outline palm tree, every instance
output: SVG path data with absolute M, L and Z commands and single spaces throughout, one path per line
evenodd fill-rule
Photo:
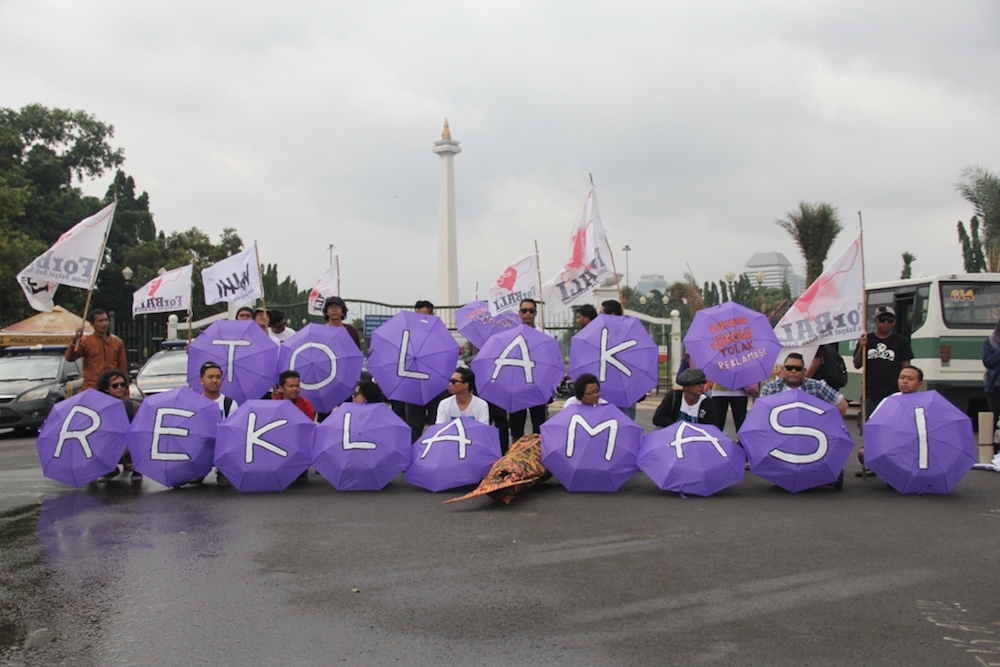
M 972 204 L 980 226 L 980 231 L 988 272 L 1000 272 L 1000 177 L 979 166 L 964 168 L 955 186 L 956 190 L 968 201 Z
M 907 279 L 911 278 L 912 272 L 912 264 L 916 259 L 915 255 L 909 252 L 902 252 L 903 267 L 900 278 L 901 279 Z
M 788 213 L 786 218 L 775 222 L 790 234 L 800 249 L 806 264 L 806 284 L 810 286 L 823 271 L 823 266 L 834 240 L 842 229 L 835 208 L 826 202 L 811 204 L 804 202 L 799 202 L 798 209 Z

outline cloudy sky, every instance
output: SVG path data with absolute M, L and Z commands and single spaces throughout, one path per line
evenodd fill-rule
M 830 258 L 851 239 L 863 211 L 868 282 L 898 278 L 904 250 L 917 255 L 915 270 L 928 275 L 962 270 L 955 224 L 971 211 L 952 186 L 962 168 L 973 164 L 1000 171 L 1000 4 L 991 0 L 939 2 L 671 2 L 525 1 L 317 2 L 82 0 L 0 0 L 0 106 L 19 108 L 30 103 L 87 111 L 116 127 L 115 145 L 125 148 L 125 169 L 150 196 L 157 227 L 168 232 L 197 226 L 217 239 L 223 227 L 235 227 L 246 242 L 258 241 L 263 259 L 308 288 L 327 267 L 331 242 L 341 258 L 344 296 L 399 303 L 436 297 L 439 157 L 430 152 L 446 116 L 463 152 L 455 158 L 461 299 L 468 300 L 538 242 L 545 279 L 559 268 L 568 254 L 568 236 L 594 177 L 603 220 L 621 273 L 627 243 L 631 283 L 647 272 L 679 280 L 689 264 L 700 282 L 740 269 L 754 252 L 781 251 L 804 274 L 799 250 L 775 222 L 802 201 L 833 203 L 845 227 Z M 103 194 L 110 179 L 83 184 L 87 193 Z

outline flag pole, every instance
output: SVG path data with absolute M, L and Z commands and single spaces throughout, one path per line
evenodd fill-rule
M 337 297 L 341 296 L 341 278 L 339 258 L 339 254 L 335 256 L 336 275 L 337 287 Z
M 534 244 L 536 256 L 536 266 L 539 289 L 538 296 L 539 294 L 539 303 L 542 303 L 542 277 L 540 267 L 540 257 L 538 247 L 537 239 L 535 239 Z M 545 330 L 545 313 L 543 309 L 540 313 L 541 319 L 541 327 L 544 332 Z M 477 284 L 477 290 L 478 288 L 478 282 Z
M 860 250 L 862 273 L 862 316 L 864 319 L 863 325 L 867 337 L 867 294 L 865 288 L 866 283 L 864 253 L 863 229 L 862 212 L 858 210 Z M 862 366 L 861 370 L 862 374 L 862 414 L 861 425 L 867 422 L 867 385 L 866 381 L 867 359 L 867 350 L 862 350 Z M 861 468 L 865 468 L 864 463 Z
M 479 281 L 477 280 L 475 284 L 475 289 L 474 300 L 478 300 Z
M 261 266 L 259 256 L 259 251 L 256 238 L 255 241 L 255 261 L 258 273 L 258 279 L 261 290 L 261 307 L 266 316 L 267 312 L 263 281 L 261 271 Z

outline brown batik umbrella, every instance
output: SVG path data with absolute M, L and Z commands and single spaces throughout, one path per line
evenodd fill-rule
M 446 501 L 445 504 L 459 501 L 482 495 L 488 495 L 493 499 L 508 505 L 518 493 L 529 488 L 538 482 L 551 476 L 541 462 L 540 436 L 536 434 L 528 434 L 516 441 L 505 455 L 496 462 L 476 489 L 463 496 Z

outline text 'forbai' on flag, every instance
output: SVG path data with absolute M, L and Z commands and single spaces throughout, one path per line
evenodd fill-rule
M 221 302 L 244 303 L 264 296 L 261 282 L 259 261 L 256 244 L 237 254 L 229 257 L 202 270 L 205 301 L 206 306 Z
M 588 195 L 582 212 L 572 232 L 570 248 L 570 257 L 562 269 L 550 280 L 542 286 L 542 295 L 547 308 L 552 312 L 562 312 L 580 301 L 607 278 L 614 275 L 611 263 L 611 255 L 596 201 L 595 192 L 592 188 Z
M 858 338 L 865 331 L 864 302 L 863 255 L 860 234 L 824 271 L 795 302 L 776 326 L 774 331 L 786 352 L 800 351 L 807 363 L 814 357 L 819 345 Z
M 32 308 L 39 311 L 50 312 L 54 309 L 53 297 L 58 285 L 66 285 L 88 290 L 93 289 L 105 250 L 106 242 L 116 207 L 116 200 L 109 205 L 93 215 L 82 220 L 59 237 L 55 244 L 34 260 L 17 275 L 17 280 Z
M 523 300 L 530 299 L 537 301 L 541 300 L 538 272 L 539 268 L 537 253 L 532 253 L 509 266 L 505 269 L 490 288 L 488 305 L 490 314 L 495 316 L 507 311 L 516 311 Z
M 166 272 L 151 280 L 134 292 L 132 304 L 132 313 L 134 317 L 140 314 L 156 313 L 161 312 L 190 311 L 192 306 L 191 294 L 192 290 L 192 272 L 193 266 L 189 264 Z

